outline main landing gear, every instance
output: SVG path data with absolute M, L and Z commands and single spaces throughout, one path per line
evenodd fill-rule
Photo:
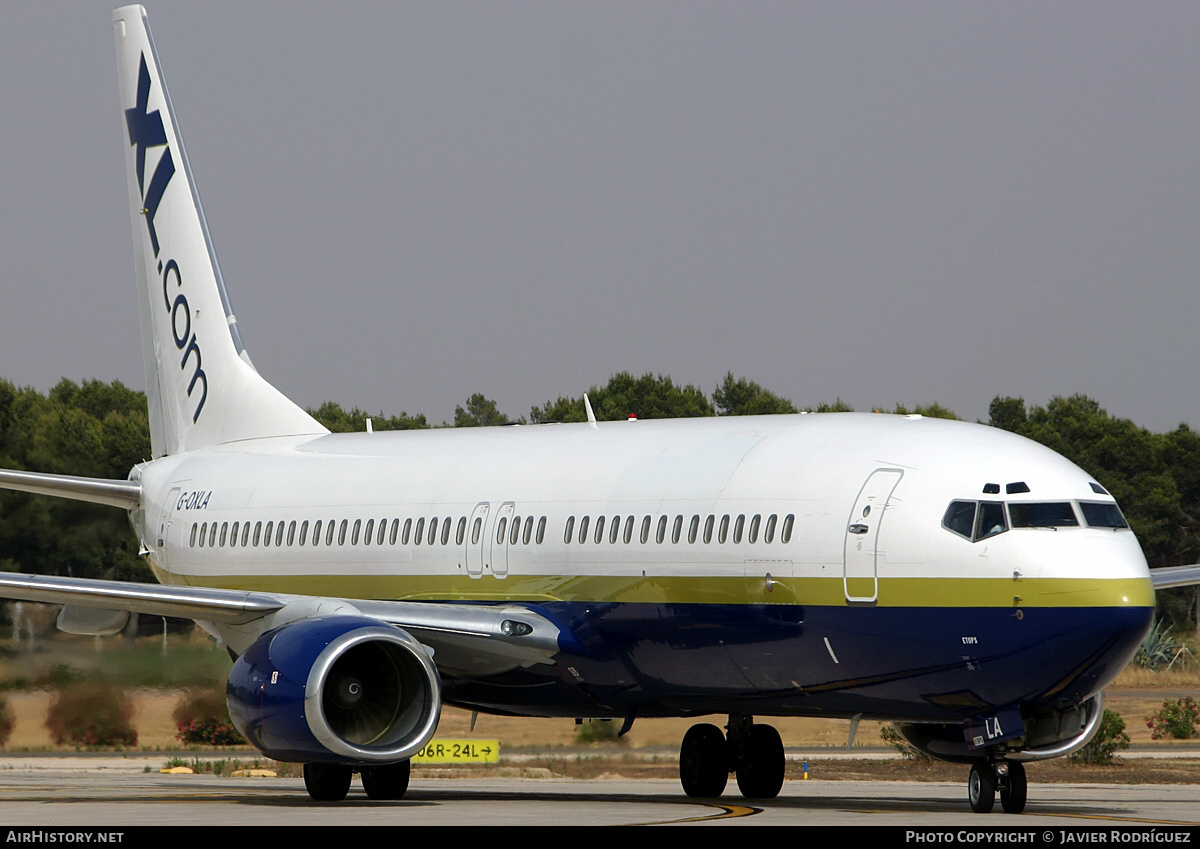
M 972 811 L 979 813 L 988 813 L 993 809 L 996 794 L 999 790 L 1002 808 L 1007 813 L 1021 813 L 1025 808 L 1027 797 L 1027 780 L 1023 763 L 1016 761 L 979 759 L 972 765 L 968 780 L 968 796 Z
M 698 724 L 691 727 L 682 741 L 679 763 L 680 781 L 686 794 L 693 797 L 717 797 L 724 792 L 730 773 L 735 773 L 739 791 L 747 798 L 774 798 L 780 792 L 784 778 L 785 758 L 781 738 L 773 726 L 754 723 L 751 715 L 735 714 L 729 716 L 728 737 L 714 724 Z
M 354 769 L 347 765 L 320 763 L 306 763 L 303 770 L 306 789 L 313 800 L 335 802 L 345 798 L 349 790 Z M 397 800 L 403 797 L 408 787 L 410 775 L 410 761 L 403 761 L 399 763 L 364 767 L 358 768 L 364 789 L 368 797 L 375 800 Z

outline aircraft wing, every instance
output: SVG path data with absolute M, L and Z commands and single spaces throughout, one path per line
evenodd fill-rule
M 0 573 L 0 597 L 68 605 L 73 608 L 144 613 L 216 622 L 234 626 L 247 625 L 273 616 L 280 624 L 317 613 L 323 605 L 355 609 L 366 616 L 403 628 L 431 649 L 440 672 L 453 677 L 492 674 L 535 663 L 548 663 L 559 650 L 560 629 L 551 621 L 525 607 L 513 604 L 491 605 L 323 598 L 271 593 L 7 573 Z
M 1200 584 L 1200 564 L 1193 564 L 1184 566 L 1155 568 L 1150 570 L 1151 576 L 1155 590 Z
M 7 469 L 0 469 L 0 488 L 46 495 L 103 504 L 134 510 L 140 505 L 141 490 L 138 483 L 128 480 L 91 478 L 78 476 Z

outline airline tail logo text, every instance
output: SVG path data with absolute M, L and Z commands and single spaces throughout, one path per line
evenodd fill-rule
M 193 423 L 197 422 L 207 399 L 208 381 L 202 366 L 201 348 L 192 329 L 191 311 L 186 297 L 182 292 L 182 275 L 176 260 L 170 259 L 165 262 L 159 257 L 160 244 L 155 224 L 155 218 L 167 187 L 176 171 L 160 110 L 148 111 L 152 82 L 144 52 L 141 56 L 138 76 L 136 105 L 124 111 L 130 144 L 136 146 L 136 172 L 147 230 L 162 280 L 165 309 L 170 318 L 171 332 L 175 346 L 181 352 L 180 369 L 185 372 L 194 353 L 193 373 L 187 387 L 187 395 L 191 398 L 198 382 L 203 385 L 192 416 Z M 156 147 L 163 148 L 148 185 L 145 180 L 147 150 Z M 179 292 L 172 300 L 171 289 Z

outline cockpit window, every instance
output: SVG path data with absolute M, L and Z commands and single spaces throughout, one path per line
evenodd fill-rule
M 971 540 L 975 522 L 976 502 L 972 501 L 953 501 L 949 506 L 943 518 L 943 525 L 949 530 Z
M 1036 503 L 1009 503 L 1009 514 L 1014 528 L 1076 527 L 1079 523 L 1070 502 L 1038 502 Z
M 975 538 L 978 541 L 1002 533 L 1008 529 L 1002 502 L 979 502 L 979 515 Z
M 1006 519 L 1003 502 L 952 501 L 943 517 L 943 527 L 969 540 L 978 541 L 1008 531 L 1008 524 Z
M 1115 503 L 1078 502 L 1086 523 L 1089 527 L 1112 528 L 1128 528 L 1128 524 Z
M 1076 503 L 1087 526 L 1097 528 L 1127 529 L 1129 525 L 1116 504 L 1112 502 L 1014 502 L 958 500 L 951 502 L 943 517 L 942 524 L 944 528 L 968 540 L 977 542 L 1013 529 L 1079 527 L 1081 522 L 1075 508 Z

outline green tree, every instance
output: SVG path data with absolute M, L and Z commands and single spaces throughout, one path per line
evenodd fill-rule
M 499 410 L 496 402 L 487 398 L 482 393 L 474 393 L 467 400 L 466 407 L 456 406 L 453 425 L 457 427 L 467 427 L 496 426 L 510 423 L 509 418 Z M 518 423 L 525 423 L 523 417 Z
M 648 373 L 636 378 L 630 372 L 621 372 L 613 375 L 604 387 L 593 386 L 587 392 L 597 420 L 622 420 L 634 415 L 640 418 L 677 418 L 715 415 L 715 410 L 703 391 L 692 385 L 678 386 L 667 376 Z M 531 409 L 530 420 L 535 423 L 548 422 L 576 422 L 587 421 L 582 396 L 571 398 L 561 396 L 556 400 Z
M 902 415 L 920 415 L 927 418 L 939 418 L 955 420 L 962 420 L 959 416 L 951 410 L 938 403 L 934 402 L 929 404 L 920 404 L 910 409 L 898 403 L 892 413 Z
M 1023 398 L 1019 398 L 996 396 L 989 406 L 989 423 L 994 427 L 1017 433 L 1021 432 L 1027 421 L 1027 417 L 1025 403 Z
M 308 409 L 307 412 L 333 433 L 354 432 L 362 432 L 366 430 L 366 420 L 370 417 L 373 431 L 424 429 L 430 427 L 424 415 L 410 415 L 406 412 L 402 412 L 397 416 L 389 416 L 384 413 L 370 414 L 356 406 L 348 411 L 336 402 L 327 401 L 315 409 Z
M 724 379 L 713 392 L 712 399 L 718 415 L 763 415 L 796 413 L 797 409 L 791 402 L 765 389 L 757 383 L 744 378 L 734 378 L 732 372 L 728 372 Z
M 854 412 L 853 406 L 838 397 L 833 403 L 823 402 L 815 407 L 806 407 L 804 411 L 811 412 L 823 413 L 836 412 Z

